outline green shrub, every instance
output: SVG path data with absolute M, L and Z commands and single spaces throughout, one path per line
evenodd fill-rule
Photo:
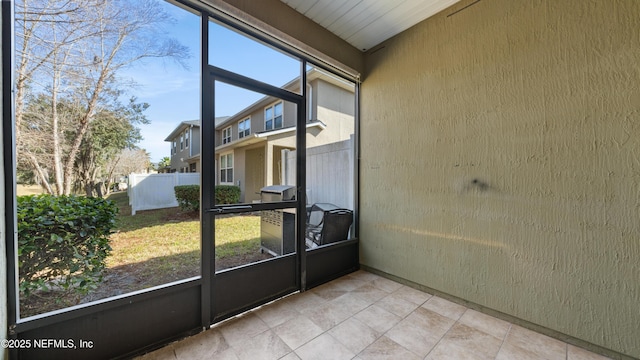
M 230 185 L 220 185 L 215 187 L 215 201 L 217 205 L 224 204 L 234 204 L 240 202 L 240 197 L 241 191 L 238 186 Z
M 180 208 L 183 211 L 199 211 L 200 189 L 199 185 L 181 185 L 174 187 L 174 192 Z
M 180 186 L 175 186 L 174 189 L 179 206 L 182 211 L 199 211 L 199 206 L 200 194 L 199 185 L 182 185 Z M 220 185 L 215 187 L 215 204 L 219 205 L 224 204 L 232 204 L 239 203 L 241 191 L 238 186 L 228 185 Z
M 48 290 L 52 285 L 68 290 L 74 289 L 82 294 L 97 286 L 102 279 L 102 271 L 105 267 L 105 260 L 111 250 L 109 236 L 114 228 L 118 209 L 112 201 L 98 198 L 75 196 L 29 195 L 17 197 L 18 247 L 19 281 L 20 291 L 27 295 L 34 290 L 39 289 Z

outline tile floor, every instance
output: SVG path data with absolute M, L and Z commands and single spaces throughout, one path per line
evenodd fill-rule
M 358 271 L 304 293 L 292 295 L 224 322 L 202 333 L 169 345 L 139 358 L 140 360 L 161 359 L 276 359 L 292 360 L 331 359 L 429 359 L 554 359 L 569 360 L 606 358 L 493 317 L 364 271 Z

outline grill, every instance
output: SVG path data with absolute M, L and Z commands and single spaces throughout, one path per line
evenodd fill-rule
M 274 256 L 278 256 L 295 252 L 295 214 L 284 210 L 265 210 L 261 212 L 261 252 L 266 251 Z M 265 187 L 261 189 L 261 202 L 267 202 L 287 201 L 295 199 L 295 187 L 283 185 L 275 185 Z
M 284 201 L 295 200 L 295 187 L 286 185 L 273 185 L 261 188 L 261 202 L 273 202 Z

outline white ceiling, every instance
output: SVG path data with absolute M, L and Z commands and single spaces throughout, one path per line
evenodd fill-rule
M 319 24 L 362 51 L 367 50 L 387 39 L 405 30 L 423 20 L 458 2 L 460 0 L 346 0 L 342 1 L 336 0 L 280 0 L 302 14 Z

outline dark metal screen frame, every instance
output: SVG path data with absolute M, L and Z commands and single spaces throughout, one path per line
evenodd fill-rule
M 297 248 L 294 254 L 258 263 L 248 265 L 218 274 L 213 272 L 215 261 L 215 247 L 211 245 L 215 238 L 215 215 L 222 213 L 240 213 L 252 211 L 295 208 L 297 214 L 305 214 L 306 186 L 306 116 L 306 60 L 300 59 L 300 79 L 302 94 L 298 94 L 209 64 L 202 78 L 211 83 L 203 89 L 203 118 L 201 122 L 201 147 L 208 150 L 201 154 L 201 167 L 208 170 L 202 173 L 202 201 L 201 212 L 202 224 L 202 241 L 211 247 L 211 256 L 203 257 L 203 269 L 210 269 L 208 275 L 211 289 L 203 290 L 203 304 L 211 304 L 209 315 L 212 324 L 256 306 L 278 298 L 296 291 L 304 291 L 306 282 L 304 268 L 306 254 L 304 246 L 304 238 L 305 216 L 296 216 L 296 230 Z M 207 191 L 214 188 L 214 163 L 216 142 L 215 131 L 215 122 L 203 120 L 215 118 L 215 100 L 210 102 L 206 99 L 215 99 L 215 82 L 220 82 L 292 103 L 296 106 L 296 200 L 270 203 L 248 204 L 244 206 L 216 206 L 211 196 Z M 231 300 L 218 294 L 224 285 L 233 284 L 235 280 L 237 290 L 230 292 L 237 297 Z M 265 273 L 280 280 L 289 278 L 294 281 L 275 282 L 265 281 Z M 204 261 L 212 261 L 206 265 Z M 249 282 L 242 285 L 242 281 Z
M 18 314 L 17 272 L 17 220 L 15 215 L 16 201 L 15 185 L 16 179 L 15 128 L 14 121 L 14 103 L 13 99 L 14 81 L 14 8 L 13 1 L 0 1 L 2 21 L 1 35 L 2 51 L 2 118 L 4 197 L 5 234 L 6 268 L 7 321 L 8 325 L 7 336 L 11 339 L 16 339 L 17 335 L 15 331 Z M 9 356 L 13 358 L 17 357 L 17 349 L 9 349 Z

